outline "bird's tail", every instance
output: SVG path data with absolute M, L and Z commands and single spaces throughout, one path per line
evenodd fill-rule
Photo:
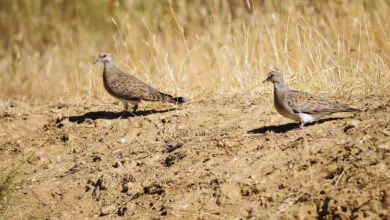
M 361 112 L 361 110 L 360 109 L 352 108 L 348 108 L 343 110 L 346 112 Z
M 361 112 L 361 110 L 360 109 L 352 108 L 347 105 L 341 105 L 341 107 L 342 107 L 344 112 Z
M 184 97 L 174 97 L 176 98 L 172 98 L 172 99 L 168 101 L 175 104 L 179 104 L 186 103 L 188 102 L 188 98 Z
M 184 97 L 174 97 L 168 94 L 164 93 L 160 93 L 162 92 L 159 93 L 164 97 L 164 100 L 168 101 L 168 102 L 176 104 L 180 104 L 188 102 L 188 98 Z

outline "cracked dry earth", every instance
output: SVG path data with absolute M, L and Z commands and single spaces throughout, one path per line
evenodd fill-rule
M 349 113 L 335 114 L 301 130 L 293 130 L 297 125 L 277 114 L 270 98 L 221 98 L 201 100 L 176 109 L 170 104 L 142 104 L 138 116 L 121 115 L 122 105 L 118 104 L 93 102 L 73 104 L 63 103 L 34 107 L 19 103 L 0 111 L 0 170 L 5 174 L 16 171 L 11 193 L 2 201 L 0 215 L 5 219 L 86 219 L 93 218 L 156 219 L 312 219 L 348 219 L 352 218 L 389 219 L 390 213 L 390 97 L 366 97 L 348 102 L 364 111 L 354 115 Z

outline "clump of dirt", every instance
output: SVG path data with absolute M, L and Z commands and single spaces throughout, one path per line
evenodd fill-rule
M 390 98 L 368 97 L 355 102 L 364 110 L 356 114 L 343 113 L 330 116 L 301 130 L 292 130 L 299 125 L 277 114 L 269 99 L 258 99 L 250 102 L 237 98 L 207 99 L 175 109 L 168 105 L 153 104 L 144 106 L 136 115 L 122 115 L 121 105 L 95 105 L 91 103 L 61 104 L 33 107 L 20 105 L 6 108 L 0 115 L 0 168 L 5 174 L 18 166 L 18 173 L 15 177 L 12 195 L 7 197 L 0 215 L 7 219 L 16 216 L 23 218 L 73 218 L 112 217 L 139 218 L 145 216 L 152 218 L 164 216 L 175 218 L 195 217 L 209 219 L 232 218 L 309 218 L 360 218 L 385 219 L 390 217 L 390 180 L 388 174 L 390 163 Z

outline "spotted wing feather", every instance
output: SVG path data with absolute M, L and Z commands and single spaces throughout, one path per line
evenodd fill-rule
M 145 83 L 133 76 L 122 72 L 120 72 L 107 78 L 107 86 L 109 87 L 110 93 L 115 96 L 122 99 L 129 100 L 133 100 L 138 99 L 136 100 L 157 101 L 168 100 L 172 99 L 172 96 L 162 93 L 153 88 L 149 86 Z
M 341 111 L 344 109 L 341 106 L 334 103 L 325 99 L 305 92 L 295 91 L 290 91 L 286 94 L 285 99 L 285 101 L 288 106 L 292 109 L 294 113 L 305 113 L 309 114 L 324 113 L 331 113 Z

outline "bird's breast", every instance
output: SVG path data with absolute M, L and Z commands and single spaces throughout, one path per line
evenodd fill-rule
M 289 107 L 284 104 L 283 99 L 284 101 L 283 97 L 278 97 L 278 94 L 275 93 L 274 100 L 274 105 L 278 113 L 285 117 L 296 121 L 300 121 L 300 117 L 292 112 L 292 111 Z
M 127 99 L 128 93 L 125 87 L 125 83 L 120 80 L 118 80 L 118 77 L 107 75 L 109 74 L 104 74 L 103 77 L 103 81 L 105 90 L 111 95 L 115 97 L 115 98 L 122 99 L 124 98 Z

